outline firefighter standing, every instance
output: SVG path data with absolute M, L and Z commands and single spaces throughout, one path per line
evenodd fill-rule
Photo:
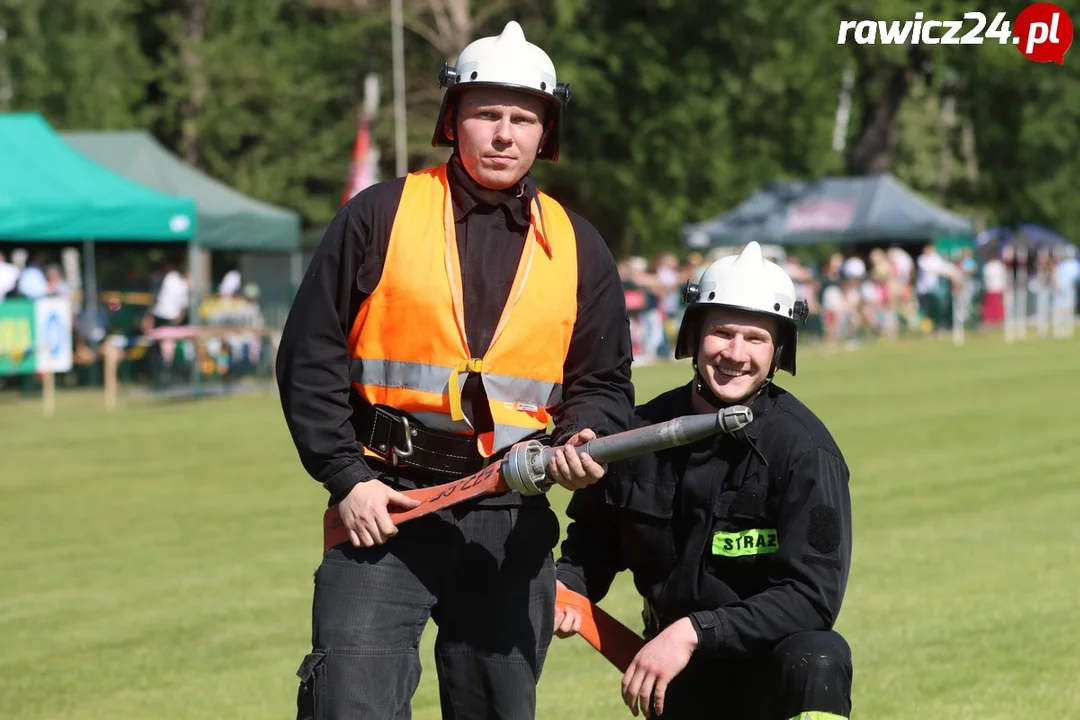
M 545 52 L 527 41 L 518 23 L 510 22 L 500 35 L 472 42 L 439 77 L 446 90 L 432 143 L 455 148 L 449 162 L 365 189 L 343 206 L 327 230 L 298 291 L 279 346 L 278 379 L 285 418 L 305 469 L 329 491 L 331 505 L 338 504 L 351 541 L 328 551 L 315 574 L 312 646 L 299 668 L 298 718 L 407 718 L 420 674 L 418 644 L 429 617 L 439 626 L 435 651 L 443 717 L 533 717 L 537 684 L 553 630 L 555 588 L 553 551 L 560 526 L 545 497 L 513 494 L 480 499 L 394 527 L 386 506 L 416 506 L 401 490 L 441 484 L 478 471 L 518 441 L 543 436 L 550 421 L 555 425 L 550 441 L 561 448 L 547 469 L 567 489 L 584 488 L 604 475 L 602 466 L 566 448 L 628 428 L 633 408 L 629 330 L 618 269 L 604 241 L 590 224 L 536 188 L 528 172 L 536 158 L 557 160 L 561 117 L 569 92 Z
M 628 568 L 645 603 L 645 644 L 623 677 L 622 696 L 635 716 L 640 712 L 674 720 L 703 717 L 771 720 L 848 718 L 853 667 L 847 642 L 833 630 L 848 580 L 852 543 L 848 465 L 827 429 L 801 402 L 771 381 L 777 369 L 795 373 L 797 319 L 805 320 L 806 304 L 796 303 L 793 282 L 779 266 L 763 259 L 758 243 L 750 243 L 739 256 L 719 259 L 703 275 L 680 326 L 675 356 L 693 357 L 694 375 L 691 383 L 668 391 L 636 409 L 635 427 L 734 404 L 750 405 L 754 422 L 734 435 L 719 435 L 694 444 L 611 465 L 604 481 L 575 494 L 567 510 L 571 521 L 557 566 L 557 581 L 597 602 L 606 594 L 616 573 Z M 556 634 L 564 638 L 580 630 L 580 616 L 570 610 L 556 614 Z

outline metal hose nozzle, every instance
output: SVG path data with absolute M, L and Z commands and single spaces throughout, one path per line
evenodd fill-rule
M 591 440 L 573 449 L 579 454 L 586 453 L 596 462 L 602 464 L 689 444 L 718 433 L 730 434 L 748 425 L 754 419 L 750 407 L 738 405 L 722 409 L 717 412 L 682 416 L 663 422 Z M 510 488 L 526 495 L 544 493 L 553 483 L 546 475 L 546 467 L 556 451 L 534 440 L 515 445 L 506 456 L 503 467 L 505 481 Z

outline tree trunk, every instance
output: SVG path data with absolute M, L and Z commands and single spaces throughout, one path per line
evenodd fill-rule
M 862 67 L 858 73 L 856 98 L 860 111 L 860 125 L 854 142 L 850 145 L 847 157 L 847 172 L 852 175 L 865 175 L 889 171 L 898 139 L 897 114 L 910 88 L 909 68 L 883 63 L 872 67 Z
M 916 74 L 922 71 L 927 59 L 923 45 L 907 44 L 904 61 L 899 61 L 886 57 L 879 48 L 849 45 L 856 64 L 855 98 L 860 111 L 859 129 L 846 154 L 846 168 L 849 175 L 865 175 L 886 172 L 890 169 L 898 140 L 897 115 L 909 93 Z M 843 5 L 838 8 L 845 18 L 871 19 L 861 13 Z
M 183 159 L 192 166 L 199 167 L 200 157 L 198 141 L 198 122 L 204 106 L 206 91 L 206 81 L 202 66 L 202 44 L 205 32 L 206 0 L 184 0 L 182 10 L 183 33 L 181 41 L 180 58 L 187 82 L 188 96 L 180 106 L 180 111 L 182 120 L 180 146 Z
M 471 0 L 428 0 L 435 27 L 434 31 L 417 23 L 409 23 L 410 27 L 414 28 L 428 39 L 436 49 L 452 64 L 456 59 L 457 55 L 471 39 L 472 27 Z M 421 3 L 413 2 L 414 7 Z
M 7 33 L 4 26 L 0 24 L 0 110 L 5 112 L 9 111 L 12 98 L 14 94 L 12 84 L 13 84 L 4 48 L 7 38 Z
M 939 152 L 938 201 L 942 206 L 948 202 L 948 194 L 951 181 L 953 157 L 953 138 L 955 122 L 956 100 L 953 89 L 948 88 L 942 102 L 940 123 L 941 141 Z
M 976 139 L 974 126 L 969 114 L 965 115 L 962 124 L 962 145 L 966 171 L 968 180 L 973 186 L 978 183 L 979 177 L 979 170 L 976 149 Z

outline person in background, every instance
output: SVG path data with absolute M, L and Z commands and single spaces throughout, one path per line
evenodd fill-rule
M 820 302 L 823 313 L 824 336 L 827 349 L 831 352 L 837 351 L 844 338 L 847 327 L 847 301 L 843 286 L 843 279 L 841 275 L 843 263 L 843 257 L 839 254 L 832 254 L 826 262 L 822 272 L 820 291 L 821 298 Z
M 19 277 L 17 285 L 17 291 L 22 297 L 30 299 L 38 299 L 46 296 L 48 291 L 48 283 L 43 269 L 44 259 L 41 253 L 35 253 L 23 269 Z
M 0 302 L 2 302 L 7 295 L 15 290 L 18 282 L 20 272 L 18 267 L 8 261 L 4 253 L 0 250 Z
M 866 263 L 859 254 L 853 253 L 844 260 L 842 266 L 842 275 L 847 278 L 857 281 L 861 283 L 867 272 Z
M 1060 259 L 1055 270 L 1054 281 L 1054 291 L 1057 297 L 1056 302 L 1062 309 L 1062 313 L 1067 313 L 1071 321 L 1073 314 L 1080 314 L 1080 301 L 1077 297 L 1080 286 L 1080 261 L 1077 257 L 1077 250 L 1075 246 L 1069 245 L 1062 250 Z
M 673 252 L 667 251 L 659 254 L 655 260 L 654 274 L 659 298 L 659 321 L 661 328 L 659 343 L 656 353 L 658 358 L 671 359 L 672 352 L 669 347 L 674 338 L 673 320 L 680 315 L 680 292 L 683 284 L 678 257 Z
M 147 335 L 151 330 L 161 327 L 181 325 L 187 317 L 190 304 L 190 285 L 186 276 L 180 272 L 174 263 L 168 261 L 163 264 L 163 276 L 155 297 L 155 301 L 144 317 L 142 332 Z M 171 379 L 171 368 L 174 363 L 177 341 L 173 339 L 161 339 L 152 344 L 147 353 L 147 357 L 152 383 L 159 386 L 168 383 Z
M 916 291 L 924 321 L 928 330 L 940 330 L 950 324 L 945 312 L 947 305 L 947 294 L 952 282 L 960 277 L 960 270 L 941 256 L 933 243 L 927 243 L 917 261 Z
M 60 266 L 55 264 L 51 264 L 46 267 L 45 273 L 47 284 L 46 295 L 52 297 L 59 297 L 68 299 L 72 299 L 72 292 L 64 278 L 62 270 Z
M 148 311 L 150 321 L 150 329 L 170 325 L 181 325 L 186 318 L 190 302 L 190 285 L 186 276 L 171 262 L 165 262 L 163 266 L 163 277 L 155 297 L 155 301 Z
M 1004 307 L 1004 297 L 1009 285 L 1008 271 L 999 253 L 989 259 L 982 268 L 982 284 L 983 288 L 982 309 L 982 324 L 989 327 L 995 327 L 1003 323 L 1005 314 Z
M 218 294 L 223 297 L 227 298 L 231 298 L 241 291 L 242 283 L 241 273 L 237 269 L 232 269 L 226 273 L 219 285 Z
M 899 336 L 899 325 L 900 305 L 902 301 L 902 294 L 897 275 L 897 271 L 890 262 L 886 251 L 876 247 L 870 254 L 871 265 L 869 271 L 870 278 L 878 288 L 878 302 L 876 324 L 880 332 L 891 341 Z

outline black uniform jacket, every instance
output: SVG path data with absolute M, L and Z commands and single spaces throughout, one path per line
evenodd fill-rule
M 357 483 L 377 476 L 399 487 L 416 487 L 416 479 L 399 477 L 394 467 L 365 456 L 357 440 L 355 404 L 362 401 L 351 388 L 347 338 L 360 306 L 378 284 L 405 181 L 403 177 L 377 184 L 356 194 L 331 221 L 307 269 L 286 322 L 276 358 L 277 379 L 284 416 L 304 469 L 330 492 L 330 504 L 339 501 Z M 550 440 L 560 442 L 587 426 L 602 436 L 625 430 L 632 416 L 634 397 L 630 376 L 631 353 L 629 328 L 622 285 L 613 256 L 596 229 L 577 214 L 567 211 L 576 235 L 578 255 L 578 313 L 564 367 L 562 404 L 553 412 L 555 430 Z M 476 184 L 453 157 L 447 166 L 463 283 L 464 315 L 468 344 L 474 357 L 482 357 L 490 344 L 515 276 L 529 227 L 530 201 L 537 191 L 530 176 L 495 201 L 481 198 Z M 479 433 L 493 426 L 483 388 L 476 375 L 467 378 L 462 397 L 463 409 Z M 477 504 L 520 504 L 521 497 L 508 493 Z M 401 318 L 402 324 L 423 323 L 423 318 Z
M 752 404 L 754 422 L 734 435 L 719 435 L 689 445 L 613 464 L 601 482 L 574 493 L 567 512 L 572 521 L 556 568 L 559 581 L 596 602 L 605 596 L 616 573 L 629 568 L 638 591 L 645 599 L 646 633 L 690 615 L 699 635 L 699 650 L 720 658 L 765 654 L 780 640 L 795 632 L 831 628 L 841 607 L 848 576 L 852 545 L 848 467 L 831 435 L 817 417 L 791 394 L 770 383 Z M 636 410 L 635 427 L 692 413 L 689 384 L 664 393 Z

